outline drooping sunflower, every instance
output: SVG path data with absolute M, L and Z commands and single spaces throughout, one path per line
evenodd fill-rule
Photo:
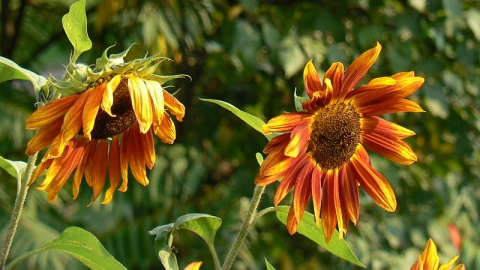
M 121 179 L 122 183 L 119 190 L 123 192 L 127 190 L 128 176 L 128 168 L 139 183 L 145 186 L 149 183 L 146 173 L 146 167 L 151 169 L 155 162 L 153 134 L 157 135 L 163 143 L 172 144 L 176 137 L 176 130 L 169 113 L 175 116 L 178 121 L 182 121 L 186 108 L 173 96 L 162 88 L 162 84 L 171 79 L 185 77 L 181 75 L 163 76 L 153 74 L 158 64 L 166 58 L 155 56 L 126 62 L 122 61 L 129 49 L 119 54 L 107 56 L 107 49 L 94 67 L 76 64 L 69 64 L 66 74 L 62 80 L 50 81 L 50 87 L 64 95 L 54 100 L 37 110 L 27 119 L 26 130 L 39 130 L 28 143 L 26 154 L 31 155 L 48 147 L 44 156 L 34 172 L 28 184 L 30 185 L 48 168 L 45 179 L 37 188 L 48 192 L 48 201 L 54 201 L 59 191 L 73 173 L 73 198 L 78 197 L 82 177 L 93 190 L 93 203 L 101 193 L 108 175 L 110 186 L 102 203 L 106 204 L 111 201 Z
M 444 264 L 439 267 L 439 258 L 437 252 L 437 248 L 435 244 L 432 239 L 429 239 L 423 253 L 419 255 L 419 259 L 411 268 L 411 270 L 446 270 L 450 269 L 450 267 L 454 265 L 459 256 L 456 256 L 448 262 Z M 452 269 L 454 270 L 466 270 L 464 264 L 459 264 Z
M 396 209 L 396 199 L 393 191 L 387 180 L 371 166 L 366 148 L 396 162 L 403 164 L 410 164 L 417 160 L 415 153 L 402 139 L 412 136 L 414 132 L 378 117 L 380 115 L 401 112 L 423 112 L 422 108 L 414 102 L 405 98 L 415 92 L 424 82 L 423 78 L 415 76 L 413 72 L 402 72 L 389 77 L 376 78 L 364 85 L 354 89 L 376 60 L 381 50 L 381 45 L 377 43 L 377 46 L 361 54 L 345 72 L 343 63 L 334 63 L 326 72 L 322 82 L 311 60 L 304 69 L 304 84 L 309 98 L 302 102 L 302 111 L 282 114 L 270 120 L 262 129 L 265 134 L 280 133 L 265 146 L 264 153 L 268 155 L 263 163 L 255 180 L 256 185 L 268 185 L 283 177 L 274 197 L 274 204 L 278 205 L 294 187 L 293 198 L 288 216 L 287 225 L 289 233 L 294 234 L 311 197 L 317 226 L 321 224 L 328 242 L 338 224 L 341 239 L 346 233 L 350 219 L 355 225 L 359 217 L 359 200 L 358 185 L 362 187 L 375 203 L 386 210 L 392 212 Z

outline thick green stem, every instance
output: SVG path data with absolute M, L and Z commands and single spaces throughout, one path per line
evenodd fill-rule
M 22 180 L 18 189 L 17 195 L 11 217 L 8 226 L 5 238 L 0 249 L 0 270 L 4 269 L 5 265 L 18 225 L 23 208 L 28 190 L 28 186 L 27 184 L 32 174 L 35 164 L 37 156 L 37 153 L 36 153 L 29 157 L 25 171 Z
M 228 253 L 222 268 L 222 270 L 226 270 L 230 269 L 246 236 L 251 229 L 256 211 L 265 188 L 265 186 L 255 186 L 254 193 L 252 198 L 250 204 L 248 211 L 245 217 L 239 232 Z

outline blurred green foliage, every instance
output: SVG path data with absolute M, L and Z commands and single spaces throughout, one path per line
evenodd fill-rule
M 207 213 L 224 219 L 215 239 L 220 258 L 224 257 L 239 225 L 253 189 L 253 181 L 258 169 L 254 154 L 261 151 L 267 140 L 227 111 L 211 103 L 200 102 L 199 98 L 221 99 L 266 120 L 282 112 L 294 110 L 293 92 L 304 93 L 302 69 L 310 58 L 324 72 L 333 62 L 340 61 L 347 66 L 357 55 L 381 42 L 383 52 L 364 80 L 410 70 L 426 78 L 425 85 L 410 98 L 419 102 L 427 112 L 422 114 L 400 114 L 385 117 L 415 131 L 417 135 L 407 140 L 418 156 L 418 162 L 408 167 L 395 164 L 373 155 L 372 163 L 389 180 L 397 195 L 398 209 L 394 214 L 382 211 L 362 192 L 360 219 L 356 227 L 351 226 L 346 238 L 367 269 L 409 269 L 431 236 L 439 248 L 442 263 L 457 254 L 468 269 L 480 269 L 480 237 L 478 233 L 480 205 L 480 2 L 473 0 L 440 0 L 430 1 L 370 0 L 304 1 L 282 0 L 211 0 L 157 1 L 105 0 L 87 2 L 88 31 L 94 48 L 80 57 L 81 62 L 92 63 L 108 45 L 117 44 L 111 52 L 119 52 L 137 42 L 131 57 L 159 53 L 175 60 L 160 67 L 158 72 L 165 74 L 183 73 L 191 76 L 192 80 L 176 80 L 169 90 L 181 88 L 176 97 L 186 105 L 187 113 L 183 123 L 176 123 L 178 139 L 174 145 L 157 145 L 157 163 L 149 175 L 151 182 L 147 189 L 132 180 L 126 193 L 117 193 L 111 204 L 104 206 L 97 203 L 87 209 L 92 196 L 86 185 L 82 186 L 81 195 L 76 201 L 71 199 L 70 187 L 64 188 L 54 204 L 47 203 L 45 193 L 31 189 L 10 257 L 15 257 L 54 238 L 67 227 L 73 225 L 87 229 L 100 239 L 110 253 L 129 269 L 161 269 L 153 247 L 154 238 L 146 233 L 156 226 L 173 222 L 178 216 L 193 212 Z M 61 76 L 72 49 L 61 25 L 61 18 L 74 1 L 14 0 L 1 2 L 0 54 L 43 76 Z M 272 215 L 267 215 L 256 224 L 239 256 L 234 269 L 265 269 L 264 257 L 277 269 L 358 269 L 321 249 L 301 235 L 290 236 L 283 225 Z M 24 130 L 25 119 L 34 109 L 35 98 L 27 82 L 1 83 L 0 108 L 0 155 L 13 160 L 26 160 L 23 151 L 33 133 Z M 203 269 L 212 269 L 213 265 L 206 245 L 194 235 L 187 232 L 174 241 L 181 268 L 193 261 L 204 261 Z M 24 265 L 30 269 L 74 269 L 82 267 L 73 259 L 60 253 L 47 253 L 32 258 Z M 4 229 L 11 213 L 17 182 L 2 170 L 0 178 L 0 228 Z M 268 188 L 260 207 L 271 207 L 275 186 Z

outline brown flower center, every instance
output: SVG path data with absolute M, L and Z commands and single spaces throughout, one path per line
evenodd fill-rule
M 360 140 L 361 127 L 360 126 L 360 116 L 354 106 L 340 102 L 338 102 L 329 107 L 324 108 L 316 113 L 314 121 L 310 126 L 312 131 L 308 145 L 307 152 L 311 152 L 311 156 L 317 164 L 326 169 L 332 169 L 340 167 L 348 161 L 353 155 Z
M 91 133 L 92 139 L 105 139 L 121 133 L 133 125 L 137 119 L 133 110 L 132 103 L 128 87 L 128 79 L 123 76 L 116 90 L 113 93 L 113 104 L 111 108 L 111 113 L 117 117 L 112 117 L 109 115 L 100 107 L 96 117 L 94 127 Z

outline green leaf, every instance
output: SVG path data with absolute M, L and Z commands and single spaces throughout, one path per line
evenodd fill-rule
M 476 9 L 472 8 L 466 12 L 466 15 L 467 23 L 474 35 L 477 40 L 480 41 L 480 11 Z
M 12 269 L 14 265 L 18 264 L 21 261 L 29 256 L 43 251 L 52 250 L 57 250 L 66 252 L 73 256 L 83 263 L 83 264 L 91 269 L 126 269 L 121 263 L 114 259 L 114 257 L 110 254 L 108 252 L 94 235 L 84 229 L 76 227 L 69 227 L 62 232 L 59 237 L 58 237 L 52 241 L 45 244 L 39 248 L 28 253 L 18 258 L 8 265 L 7 269 Z
M 20 179 L 22 174 L 25 169 L 27 165 L 28 164 L 22 161 L 12 161 L 4 158 L 0 156 L 0 167 L 7 171 L 9 174 L 18 179 Z
M 6 58 L 0 56 L 0 83 L 6 81 L 17 79 L 30 81 L 33 85 L 36 92 L 45 84 L 47 80 L 46 78 L 26 69 L 19 66 L 14 62 Z
M 87 21 L 85 8 L 86 0 L 81 0 L 71 5 L 69 13 L 63 16 L 62 20 L 62 24 L 65 31 L 69 40 L 74 48 L 74 52 L 71 61 L 76 62 L 78 58 L 83 52 L 88 51 L 92 47 L 92 43 L 88 36 L 87 27 Z
M 265 261 L 267 270 L 276 270 L 267 260 L 265 257 Z
M 174 223 L 170 223 L 168 224 L 159 226 L 153 229 L 148 232 L 151 235 L 156 235 L 155 241 L 161 240 L 161 239 L 165 238 L 165 241 L 169 233 L 171 233 L 174 227 Z
M 167 245 L 165 245 L 158 253 L 158 255 L 162 263 L 162 265 L 166 268 L 164 269 L 174 270 L 178 270 L 179 268 L 178 264 L 177 259 L 171 248 Z
M 262 154 L 257 152 L 256 155 L 256 159 L 260 166 L 262 164 L 264 159 L 263 158 Z
M 246 123 L 262 134 L 261 127 L 266 124 L 259 118 L 255 116 L 243 111 L 228 103 L 223 101 L 211 99 L 204 99 L 200 98 L 200 100 L 213 103 L 218 105 L 228 110 L 233 113 Z M 269 140 L 277 135 L 278 134 L 268 134 L 266 135 L 265 135 Z
M 193 213 L 184 215 L 178 218 L 175 222 L 174 228 L 179 230 L 182 229 L 188 230 L 198 235 L 202 238 L 209 244 L 213 245 L 216 233 L 222 222 L 220 218 L 206 214 L 198 213 Z
M 334 231 L 332 238 L 329 243 L 327 243 L 324 235 L 322 226 L 317 226 L 311 213 L 305 212 L 305 213 L 297 229 L 297 232 L 305 236 L 321 246 L 333 254 L 339 257 L 355 264 L 362 267 L 365 267 L 357 258 L 348 245 L 343 239 L 339 239 L 338 231 Z M 276 213 L 277 217 L 282 223 L 286 225 L 287 219 L 288 214 L 290 207 L 286 206 L 279 206 Z

